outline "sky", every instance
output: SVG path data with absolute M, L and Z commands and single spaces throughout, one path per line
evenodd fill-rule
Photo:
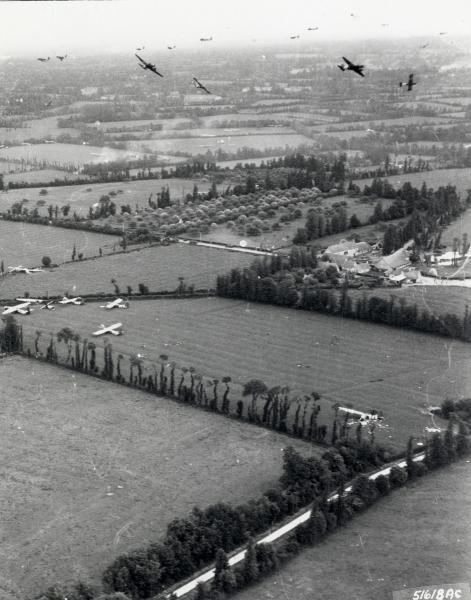
M 79 0 L 65 2 L 44 0 L 36 2 L 0 2 L 0 56 L 38 56 L 66 53 L 79 55 L 100 52 L 127 52 L 143 45 L 150 51 L 164 50 L 170 43 L 182 48 L 201 47 L 200 37 L 213 37 L 212 45 L 222 47 L 233 44 L 244 45 L 278 42 L 296 44 L 311 40 L 355 39 L 424 36 L 436 36 L 444 30 L 449 35 L 471 35 L 471 2 L 467 0 L 288 0 Z M 319 27 L 318 31 L 307 31 L 307 27 Z M 295 35 L 300 35 L 299 41 L 289 39 Z

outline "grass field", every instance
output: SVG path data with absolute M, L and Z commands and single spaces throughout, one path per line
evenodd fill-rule
M 310 144 L 313 142 L 307 137 L 299 134 L 273 135 L 268 134 L 264 135 L 231 136 L 226 133 L 225 135 L 216 137 L 196 137 L 172 139 L 132 141 L 126 143 L 128 149 L 133 152 L 147 152 L 147 149 L 157 153 L 172 153 L 176 151 L 185 152 L 192 154 L 204 154 L 208 149 L 214 151 L 221 149 L 228 152 L 235 152 L 241 148 L 246 147 L 261 150 L 288 146 L 294 148 L 303 144 Z
M 462 215 L 447 227 L 444 229 L 441 239 L 441 243 L 446 245 L 452 249 L 453 244 L 453 240 L 456 236 L 461 242 L 463 233 L 468 233 L 468 240 L 471 236 L 471 209 L 467 209 Z M 470 174 L 470 180 L 469 184 L 471 189 L 471 171 Z M 464 192 L 463 195 L 465 197 Z
M 46 160 L 60 164 L 71 164 L 79 166 L 88 163 L 94 163 L 107 162 L 117 160 L 141 157 L 140 153 L 133 151 L 117 150 L 110 148 L 87 145 L 67 144 L 36 144 L 29 146 L 16 146 L 8 148 L 0 149 L 0 157 L 8 159 L 24 159 L 26 162 Z
M 147 365 L 157 364 L 159 355 L 166 354 L 180 366 L 193 367 L 203 376 L 220 378 L 230 375 L 234 386 L 241 386 L 254 377 L 261 379 L 269 386 L 288 385 L 295 393 L 309 393 L 314 390 L 322 394 L 325 401 L 320 417 L 330 424 L 333 414 L 331 408 L 335 402 L 352 403 L 355 408 L 383 410 L 385 414 L 385 427 L 378 432 L 378 437 L 403 450 L 409 435 L 421 435 L 426 425 L 431 426 L 431 418 L 422 411 L 427 404 L 438 405 L 446 395 L 457 396 L 471 393 L 471 373 L 465 367 L 471 358 L 471 345 L 428 335 L 307 312 L 217 298 L 194 300 L 133 301 L 129 310 L 106 312 L 95 303 L 79 307 L 60 307 L 55 311 L 37 311 L 21 319 L 25 332 L 31 336 L 36 329 L 55 332 L 68 325 L 83 337 L 88 337 L 99 324 L 123 323 L 123 335 L 112 340 L 114 350 L 123 354 L 145 353 Z
M 226 272 L 234 267 L 249 265 L 254 257 L 249 254 L 182 244 L 173 244 L 169 246 L 147 248 L 134 252 L 103 257 L 92 261 L 69 263 L 55 269 L 29 275 L 21 274 L 8 275 L 0 280 L 0 298 L 11 298 L 29 291 L 31 296 L 63 294 L 67 291 L 74 295 L 99 292 L 112 293 L 114 288 L 110 281 L 115 278 L 122 293 L 126 293 L 126 288 L 129 284 L 137 292 L 139 283 L 144 283 L 151 291 L 174 290 L 179 286 L 178 277 L 184 277 L 187 284 L 194 284 L 196 288 L 214 288 L 217 274 Z M 73 247 L 69 244 L 64 251 L 70 255 Z M 91 249 L 96 252 L 99 248 L 95 246 Z M 65 234 L 73 234 L 68 230 L 64 230 Z M 111 238 L 117 243 L 120 238 Z
M 393 592 L 408 588 L 432 586 L 455 582 L 469 582 L 469 565 L 471 561 L 471 521 L 469 517 L 469 504 L 465 500 L 471 493 L 471 461 L 462 461 L 425 477 L 383 499 L 315 548 L 307 549 L 272 576 L 236 595 L 237 600 L 337 600 L 344 597 L 353 600 L 391 600 Z
M 406 182 L 410 182 L 415 187 L 420 188 L 424 180 L 427 186 L 436 190 L 441 186 L 452 185 L 456 186 L 458 192 L 461 194 L 462 198 L 466 198 L 466 193 L 467 189 L 471 188 L 471 169 L 444 169 L 418 173 L 411 173 L 386 177 L 393 186 L 398 187 L 402 185 Z M 366 185 L 371 185 L 373 179 L 362 179 L 353 181 L 362 189 Z
M 4 183 L 7 184 L 11 182 L 14 183 L 33 183 L 31 184 L 45 183 L 56 180 L 56 179 L 61 180 L 66 184 L 67 180 L 80 178 L 86 181 L 88 176 L 82 175 L 78 175 L 72 174 L 66 171 L 55 169 L 44 169 L 42 170 L 32 170 L 8 174 L 4 176 Z
M 56 582 L 68 582 L 80 579 L 97 583 L 103 569 L 119 554 L 159 539 L 172 519 L 186 516 L 196 504 L 201 507 L 220 501 L 236 504 L 255 497 L 274 485 L 281 474 L 282 449 L 290 444 L 307 455 L 319 452 L 314 447 L 280 435 L 169 401 L 35 361 L 11 357 L 0 361 L 1 380 L 0 401 L 4 423 L 1 439 L 2 462 L 0 484 L 2 513 L 0 595 L 3 600 L 22 600 L 37 594 Z
M 80 134 L 79 130 L 72 128 L 57 128 L 57 121 L 58 117 L 47 117 L 40 119 L 35 119 L 25 122 L 25 127 L 17 128 L 4 127 L 0 128 L 0 143 L 6 142 L 19 143 L 29 139 L 51 139 L 59 135 L 68 133 L 73 136 L 77 136 Z M 62 116 L 62 118 L 66 117 L 67 115 Z
M 70 185 L 46 187 L 48 193 L 45 197 L 40 195 L 40 189 L 17 189 L 0 194 L 0 211 L 6 211 L 12 204 L 25 198 L 29 200 L 28 209 L 32 211 L 36 206 L 36 202 L 40 199 L 44 199 L 47 204 L 43 207 L 38 207 L 40 214 L 46 215 L 48 204 L 61 206 L 71 204 L 71 213 L 76 212 L 81 216 L 87 216 L 89 207 L 98 202 L 100 197 L 114 191 L 122 190 L 123 191 L 112 199 L 117 205 L 119 214 L 121 204 L 131 204 L 133 211 L 137 205 L 142 208 L 148 206 L 148 199 L 151 193 L 155 194 L 160 192 L 163 187 L 169 187 L 171 200 L 183 198 L 188 193 L 192 193 L 195 183 L 201 192 L 206 192 L 211 188 L 211 183 L 202 179 L 188 179 L 175 178 L 171 179 L 158 179 L 135 181 L 127 181 L 112 183 L 86 183 L 78 185 Z M 222 189 L 225 184 L 221 184 L 217 189 Z
M 0 261 L 4 261 L 5 271 L 8 266 L 40 266 L 42 257 L 46 255 L 50 257 L 53 263 L 59 263 L 70 259 L 75 244 L 77 253 L 83 253 L 84 257 L 97 256 L 100 246 L 104 253 L 111 251 L 114 245 L 120 241 L 118 237 L 105 234 L 25 223 L 0 220 Z M 42 272 L 34 275 L 25 275 L 25 277 L 43 276 Z

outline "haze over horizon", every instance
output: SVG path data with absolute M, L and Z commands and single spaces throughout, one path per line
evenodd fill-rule
M 40 2 L 0 2 L 0 21 L 2 25 L 2 35 L 0 41 L 0 57 L 52 56 L 58 53 L 81 55 L 99 52 L 128 52 L 144 45 L 148 52 L 163 50 L 170 44 L 186 50 L 203 47 L 200 37 L 214 37 L 208 45 L 221 48 L 231 45 L 247 45 L 285 43 L 293 48 L 300 47 L 306 42 L 335 40 L 390 39 L 400 37 L 433 36 L 441 37 L 440 31 L 450 36 L 460 36 L 469 34 L 471 23 L 471 4 L 465 0 L 450 0 L 446 3 L 412 2 L 397 0 L 390 11 L 385 3 L 373 3 L 369 0 L 334 0 L 322 7 L 313 6 L 312 0 L 292 0 L 287 11 L 285 2 L 278 0 L 227 0 L 220 2 L 213 0 L 176 0 L 172 2 L 157 0 L 81 1 L 63 2 L 45 0 Z M 308 27 L 319 27 L 314 31 L 307 31 Z M 291 40 L 290 36 L 298 35 L 299 39 Z

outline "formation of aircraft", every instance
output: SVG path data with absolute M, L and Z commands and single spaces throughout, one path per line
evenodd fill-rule
M 138 55 L 136 53 L 135 55 L 139 60 L 140 61 L 139 66 L 145 70 L 149 70 L 161 77 L 163 77 L 163 75 L 156 69 L 156 65 L 152 63 L 146 61 Z
M 55 57 L 61 61 L 62 62 L 66 57 L 67 59 L 67 55 L 60 56 L 58 55 Z
M 211 94 L 211 92 L 195 77 L 193 77 L 193 82 L 194 86 L 198 89 L 202 89 L 204 91 L 209 94 Z
M 410 74 L 407 82 L 401 82 L 399 83 L 399 87 L 407 86 L 407 91 L 412 91 L 413 87 L 413 86 L 417 84 L 418 83 L 414 81 L 413 76 L 414 78 L 413 74 Z
M 110 309 L 117 308 L 125 309 L 129 308 L 129 303 L 127 300 L 120 298 L 116 298 L 116 299 L 112 301 L 100 306 L 102 308 L 110 310 Z
M 61 301 L 60 299 L 58 304 L 64 304 L 64 305 L 68 304 L 81 305 L 85 304 L 84 300 L 80 297 L 76 297 L 70 298 L 66 296 L 64 296 Z
M 30 314 L 31 310 L 29 301 L 26 301 L 13 306 L 5 306 L 2 315 L 6 315 L 11 314 L 18 313 L 23 315 Z
M 111 333 L 113 335 L 122 335 L 122 332 L 120 328 L 122 327 L 122 323 L 116 323 L 109 326 L 106 326 L 102 324 L 100 325 L 100 329 L 99 329 L 91 334 L 94 336 L 99 336 L 105 334 Z
M 27 268 L 20 265 L 19 266 L 13 267 L 8 267 L 8 272 L 11 273 L 21 273 L 30 274 L 34 272 L 41 272 L 44 270 L 40 268 Z
M 364 66 L 365 65 L 357 65 L 353 63 L 345 57 L 342 57 L 346 64 L 341 64 L 337 67 L 343 71 L 347 71 L 350 70 L 354 72 L 363 77 L 364 77 L 364 72 L 363 74 Z

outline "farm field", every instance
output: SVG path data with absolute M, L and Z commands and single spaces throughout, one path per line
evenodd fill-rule
M 152 140 L 134 141 L 126 142 L 127 148 L 134 153 L 135 151 L 147 153 L 148 151 L 160 153 L 185 152 L 192 154 L 203 154 L 209 149 L 214 151 L 220 148 L 226 151 L 235 152 L 244 147 L 252 148 L 258 150 L 264 150 L 270 148 L 284 148 L 287 146 L 293 148 L 303 144 L 312 144 L 311 140 L 305 136 L 297 134 L 287 134 L 282 136 L 266 134 L 250 136 L 233 136 L 225 134 L 226 135 L 215 138 L 197 137 L 173 139 Z
M 193 138 L 207 138 L 218 137 L 219 139 L 227 136 L 231 137 L 266 135 L 286 135 L 297 134 L 292 128 L 283 126 L 271 127 L 241 127 L 219 128 L 197 128 L 183 129 L 176 131 L 156 131 L 152 133 L 153 140 L 172 140 L 179 138 L 174 136 Z
M 172 244 L 168 246 L 153 247 L 131 252 L 111 255 L 89 261 L 64 264 L 55 269 L 29 275 L 21 274 L 8 275 L 0 279 L 0 298 L 13 298 L 29 291 L 31 296 L 56 295 L 67 292 L 74 295 L 93 293 L 113 293 L 114 287 L 110 279 L 115 279 L 123 295 L 129 285 L 137 292 L 139 283 L 144 283 L 152 291 L 176 290 L 179 284 L 179 277 L 183 277 L 187 284 L 193 284 L 197 288 L 214 288 L 217 273 L 224 273 L 235 267 L 242 267 L 251 263 L 254 257 L 250 254 L 183 244 Z M 73 244 L 68 244 L 65 250 L 70 260 Z M 118 244 L 119 238 L 115 236 L 111 238 Z M 72 234 L 72 231 L 64 230 L 65 234 Z M 93 246 L 93 252 L 97 251 L 99 247 Z
M 53 263 L 59 263 L 70 260 L 74 245 L 77 253 L 83 253 L 84 257 L 98 256 L 100 246 L 104 253 L 110 252 L 119 241 L 119 237 L 86 231 L 43 226 L 27 223 L 7 221 L 0 220 L 0 261 L 4 262 L 5 270 L 10 266 L 22 265 L 27 267 L 40 266 L 42 257 L 46 255 L 50 257 Z M 25 275 L 24 277 L 42 276 L 47 273 L 37 273 L 32 275 Z M 2 285 L 0 280 L 0 290 Z
M 95 163 L 106 162 L 124 159 L 141 158 L 141 154 L 137 152 L 133 152 L 122 150 L 116 150 L 112 148 L 87 145 L 67 144 L 56 143 L 58 144 L 36 144 L 29 146 L 17 146 L 0 149 L 0 157 L 8 159 L 23 159 L 28 162 L 45 160 L 62 164 L 71 164 L 79 166 L 88 163 Z
M 47 183 L 56 179 L 61 180 L 66 184 L 68 180 L 72 179 L 75 180 L 78 178 L 85 181 L 89 178 L 84 175 L 80 175 L 72 174 L 66 171 L 55 169 L 45 169 L 41 170 L 30 170 L 21 172 L 11 173 L 4 176 L 4 184 L 13 183 L 23 183 L 34 184 Z
M 451 248 L 453 245 L 453 240 L 456 236 L 461 242 L 463 233 L 467 233 L 469 238 L 471 234 L 471 210 L 469 207 L 462 215 L 444 229 L 441 239 L 441 243 L 446 245 Z M 469 186 L 471 190 L 471 170 L 470 175 Z M 462 196 L 466 197 L 465 192 L 462 192 Z
M 0 486 L 2 511 L 0 596 L 5 600 L 22 600 L 37 594 L 58 581 L 65 583 L 82 580 L 98 583 L 103 569 L 118 555 L 160 539 L 170 521 L 187 515 L 195 505 L 202 508 L 215 502 L 228 502 L 234 505 L 255 497 L 276 484 L 281 473 L 283 448 L 291 444 L 308 456 L 320 452 L 311 445 L 278 434 L 130 389 L 32 360 L 10 357 L 0 361 L 1 380 L 0 401 L 4 424 L 1 440 L 2 460 Z
M 179 199 L 185 197 L 187 193 L 192 193 L 195 183 L 201 192 L 208 192 L 212 183 L 203 179 L 189 179 L 174 178 L 170 179 L 154 179 L 108 183 L 86 183 L 78 185 L 51 186 L 43 188 L 49 192 L 44 196 L 40 195 L 41 188 L 16 189 L 0 194 L 0 211 L 5 211 L 16 202 L 20 202 L 25 198 L 29 200 L 28 208 L 31 210 L 35 208 L 38 200 L 43 199 L 47 203 L 42 207 L 38 207 L 39 215 L 47 215 L 47 206 L 51 204 L 61 206 L 71 204 L 71 213 L 76 212 L 80 216 L 87 216 L 89 207 L 98 202 L 101 196 L 121 190 L 123 191 L 112 199 L 117 205 L 119 214 L 120 204 L 131 204 L 133 211 L 136 205 L 141 208 L 148 206 L 148 199 L 151 193 L 155 194 L 160 192 L 163 187 L 169 187 L 171 200 Z M 222 190 L 225 186 L 221 184 L 217 189 Z
M 418 480 L 385 498 L 314 548 L 303 548 L 301 554 L 288 563 L 275 574 L 235 596 L 239 600 L 337 600 L 342 597 L 358 600 L 390 600 L 393 592 L 408 588 L 438 585 L 451 582 L 465 582 L 469 580 L 469 566 L 471 559 L 471 522 L 469 518 L 469 504 L 463 500 L 471 493 L 470 461 L 462 461 Z
M 378 437 L 400 449 L 404 448 L 409 435 L 423 435 L 425 426 L 432 426 L 432 420 L 423 409 L 428 405 L 437 405 L 447 396 L 457 397 L 471 393 L 471 374 L 465 366 L 471 358 L 471 346 L 428 335 L 309 312 L 219 298 L 186 300 L 132 301 L 129 309 L 107 313 L 95 303 L 79 307 L 60 307 L 55 311 L 37 311 L 21 319 L 25 333 L 32 336 L 37 329 L 56 332 L 67 325 L 85 338 L 105 319 L 106 323 L 122 322 L 124 334 L 113 339 L 113 349 L 123 354 L 145 352 L 146 364 L 158 364 L 158 356 L 165 354 L 179 366 L 194 367 L 202 376 L 220 379 L 224 376 L 231 376 L 234 388 L 258 377 L 270 387 L 277 385 L 289 386 L 293 393 L 310 393 L 316 389 L 324 398 L 320 419 L 330 424 L 333 415 L 331 408 L 334 403 L 350 403 L 359 410 L 382 410 L 385 415 L 384 427 L 377 431 Z
M 337 123 L 329 123 L 322 125 L 313 126 L 312 131 L 330 135 L 332 132 L 328 130 L 335 127 L 335 131 L 340 131 L 348 133 L 351 127 L 352 128 L 359 130 L 378 127 L 384 125 L 384 128 L 397 125 L 405 125 L 412 124 L 416 125 L 427 124 L 435 124 L 439 125 L 449 123 L 449 116 L 445 117 L 431 117 L 413 116 L 409 117 L 403 117 L 391 119 L 383 119 L 347 122 Z
M 73 136 L 81 135 L 78 129 L 72 128 L 57 128 L 57 117 L 46 117 L 42 119 L 36 119 L 24 122 L 25 127 L 11 128 L 13 127 L 4 127 L 0 128 L 0 143 L 10 142 L 11 143 L 20 143 L 30 139 L 39 140 L 45 138 L 50 139 L 62 134 L 69 134 Z
M 456 186 L 458 192 L 461 194 L 462 198 L 466 198 L 466 193 L 467 189 L 471 188 L 471 169 L 443 169 L 417 173 L 410 173 L 392 176 L 387 177 L 388 181 L 397 188 L 406 182 L 410 182 L 414 186 L 420 188 L 424 180 L 428 186 L 436 190 L 441 186 L 452 185 Z M 373 179 L 361 179 L 353 181 L 362 188 L 366 185 L 371 185 Z

